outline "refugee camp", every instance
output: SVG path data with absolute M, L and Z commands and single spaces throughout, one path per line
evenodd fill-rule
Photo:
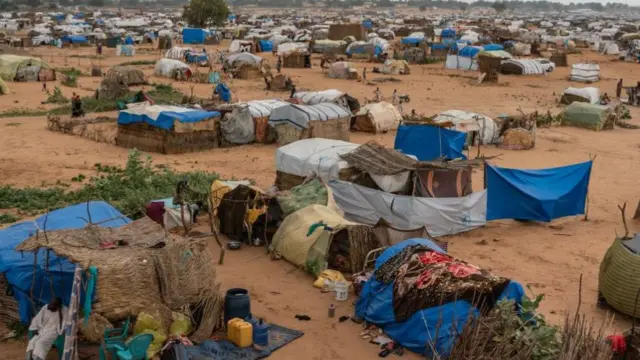
M 107 0 L 86 2 L 21 0 L 0 5 L 0 359 L 61 360 L 375 359 L 592 360 L 640 359 L 639 300 L 640 288 L 640 166 L 640 2 L 453 1 Z

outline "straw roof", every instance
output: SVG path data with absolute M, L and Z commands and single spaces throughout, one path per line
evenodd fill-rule
M 147 83 L 147 79 L 142 70 L 136 68 L 131 66 L 115 66 L 108 72 L 106 78 L 113 78 L 122 79 L 126 86 L 138 85 L 142 85 Z
M 340 157 L 351 165 L 363 171 L 378 175 L 391 175 L 406 171 L 415 169 L 419 165 L 417 161 L 393 149 L 387 148 L 374 141 L 370 141 L 345 154 L 341 154 Z
M 92 265 L 98 268 L 96 299 L 93 305 L 94 311 L 110 321 L 118 321 L 130 316 L 135 316 L 142 311 L 160 314 L 164 327 L 169 328 L 171 320 L 171 311 L 179 311 L 185 308 L 203 307 L 203 318 L 192 337 L 196 341 L 202 341 L 221 326 L 222 299 L 216 279 L 213 259 L 205 239 L 189 240 L 166 233 L 160 225 L 145 217 L 119 228 L 102 228 L 92 224 L 82 229 L 47 232 L 46 236 L 41 232 L 23 242 L 16 250 L 36 251 L 40 248 L 47 248 L 81 266 L 85 269 Z M 114 248 L 109 249 L 103 248 L 109 244 L 115 244 Z

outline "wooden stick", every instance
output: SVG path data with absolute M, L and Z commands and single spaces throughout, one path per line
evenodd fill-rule
M 623 223 L 625 230 L 625 234 L 623 239 L 629 239 L 629 231 L 627 225 L 625 213 L 627 203 L 625 202 L 622 207 L 618 205 L 619 210 L 620 209 L 622 217 Z
M 212 234 L 213 234 L 216 241 L 220 248 L 219 265 L 223 265 L 225 253 L 226 250 L 222 244 L 218 236 L 217 229 L 215 228 L 215 224 L 213 214 L 214 208 L 213 210 L 213 205 L 211 199 L 211 192 L 207 200 L 209 204 L 209 212 L 210 226 Z

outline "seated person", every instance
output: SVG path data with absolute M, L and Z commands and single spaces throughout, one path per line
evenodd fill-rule
M 56 340 L 64 331 L 65 320 L 67 313 L 67 308 L 63 306 L 61 298 L 54 298 L 47 306 L 43 306 L 37 315 L 33 319 L 29 327 L 29 331 L 33 332 L 34 336 L 29 340 L 26 353 L 26 360 L 45 360 L 49 351 Z M 58 351 L 63 351 L 63 349 L 58 349 Z

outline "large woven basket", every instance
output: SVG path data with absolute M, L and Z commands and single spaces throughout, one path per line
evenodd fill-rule
M 640 255 L 633 253 L 623 244 L 621 239 L 616 239 L 606 253 L 601 263 L 599 273 L 599 290 L 609 306 L 626 315 L 633 316 L 636 296 L 640 287 Z

